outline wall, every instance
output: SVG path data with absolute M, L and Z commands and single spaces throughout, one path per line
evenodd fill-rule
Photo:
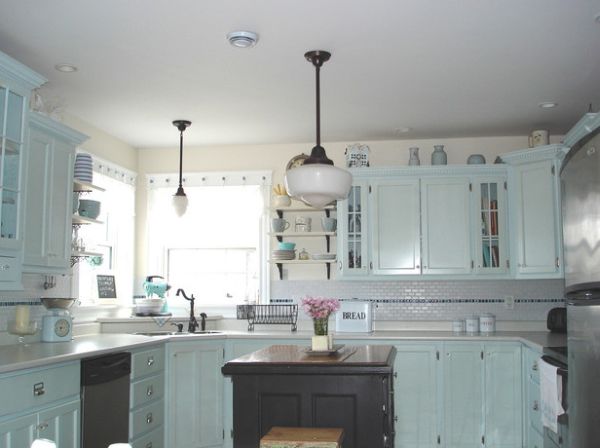
M 355 297 L 374 300 L 378 303 L 376 315 L 377 320 L 441 320 L 483 312 L 494 312 L 500 319 L 515 320 L 544 320 L 548 309 L 562 304 L 562 281 L 516 281 L 512 280 L 492 281 L 379 281 L 361 282 L 323 281 L 325 268 L 312 266 L 284 274 L 286 280 L 278 281 L 275 270 L 271 272 L 271 298 L 300 298 L 308 294 L 347 298 Z M 297 144 L 231 146 L 211 147 L 185 147 L 184 152 L 184 172 L 242 170 L 273 170 L 273 184 L 282 183 L 286 164 L 295 155 L 309 152 L 313 144 Z M 485 155 L 487 163 L 493 163 L 497 155 L 527 147 L 527 136 L 510 136 L 506 137 L 491 137 L 362 142 L 370 147 L 370 166 L 408 165 L 408 147 L 419 146 L 422 165 L 429 165 L 433 144 L 445 144 L 449 164 L 465 164 L 468 155 L 476 153 Z M 145 178 L 147 174 L 172 173 L 178 170 L 178 147 L 141 150 L 138 154 L 137 228 L 136 284 L 140 284 L 146 273 L 146 196 Z M 350 142 L 324 143 L 328 156 L 339 166 L 345 166 L 344 150 Z M 514 309 L 507 309 L 502 301 L 505 295 L 513 295 L 518 302 Z M 560 141 L 560 135 L 551 139 L 552 144 Z

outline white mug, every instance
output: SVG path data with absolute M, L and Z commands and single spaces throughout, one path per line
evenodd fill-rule
M 549 144 L 549 132 L 546 130 L 534 130 L 531 134 L 528 139 L 529 143 L 529 147 L 534 147 L 541 146 Z

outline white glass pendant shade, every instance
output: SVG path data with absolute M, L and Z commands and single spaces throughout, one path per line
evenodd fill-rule
M 352 181 L 352 176 L 348 171 L 336 167 L 332 165 L 320 164 L 310 164 L 287 170 L 285 177 L 285 185 L 289 195 L 294 198 L 298 199 L 315 208 L 322 208 L 335 200 L 341 200 L 346 199 L 350 190 Z
M 184 215 L 187 209 L 188 205 L 188 199 L 185 193 L 181 194 L 177 193 L 179 194 L 175 194 L 172 199 L 172 203 L 175 211 L 178 217 L 179 216 L 180 217 Z
M 56 448 L 56 443 L 50 440 L 46 439 L 38 439 L 34 440 L 31 446 L 31 448 Z

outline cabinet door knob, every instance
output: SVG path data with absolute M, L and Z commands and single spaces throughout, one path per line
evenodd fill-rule
M 153 421 L 153 417 L 152 413 L 148 413 L 146 417 L 146 420 L 147 424 L 151 424 Z
M 153 395 L 153 386 L 151 385 L 147 387 L 146 395 L 149 397 Z
M 47 422 L 43 422 L 37 426 L 38 431 L 43 431 L 48 428 L 48 424 Z
M 153 445 L 152 442 L 150 442 L 146 444 L 145 447 L 146 448 L 152 448 Z
M 147 360 L 147 364 L 148 366 L 152 366 L 154 363 L 154 358 L 153 356 L 149 356 Z
M 538 362 L 536 361 L 534 361 L 532 365 L 532 369 L 533 371 L 537 371 L 538 369 Z
M 539 405 L 537 400 L 535 400 L 533 404 L 532 408 L 534 411 L 538 411 L 539 409 Z

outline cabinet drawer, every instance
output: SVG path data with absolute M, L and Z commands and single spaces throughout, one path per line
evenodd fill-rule
M 164 448 L 164 430 L 162 425 L 160 427 L 147 434 L 140 437 L 134 440 L 130 443 L 132 448 Z
M 540 393 L 540 389 L 539 385 L 535 383 L 531 380 L 528 380 L 527 419 L 528 417 L 529 426 L 542 435 L 543 429 L 541 421 L 541 412 Z
M 156 402 L 131 413 L 130 432 L 132 440 L 133 439 L 140 435 L 163 425 L 164 415 L 164 403 L 162 399 Z
M 80 367 L 79 362 L 58 367 L 46 368 L 19 374 L 15 373 L 0 376 L 0 397 L 2 397 L 2 406 L 0 406 L 0 415 L 15 413 L 40 407 L 48 404 L 80 393 Z
M 164 370 L 164 350 L 163 347 L 142 352 L 132 353 L 132 367 L 131 378 L 134 380 L 153 373 L 162 373 Z
M 0 256 L 0 282 L 11 282 L 20 281 L 21 272 L 20 265 L 19 261 L 17 257 Z
M 527 377 L 531 378 L 538 386 L 540 381 L 539 376 L 539 362 L 541 355 L 537 352 L 529 349 L 525 351 L 525 370 Z
M 164 393 L 164 375 L 161 374 L 137 381 L 131 384 L 130 408 L 133 409 L 139 406 L 144 405 L 152 401 L 163 397 Z

